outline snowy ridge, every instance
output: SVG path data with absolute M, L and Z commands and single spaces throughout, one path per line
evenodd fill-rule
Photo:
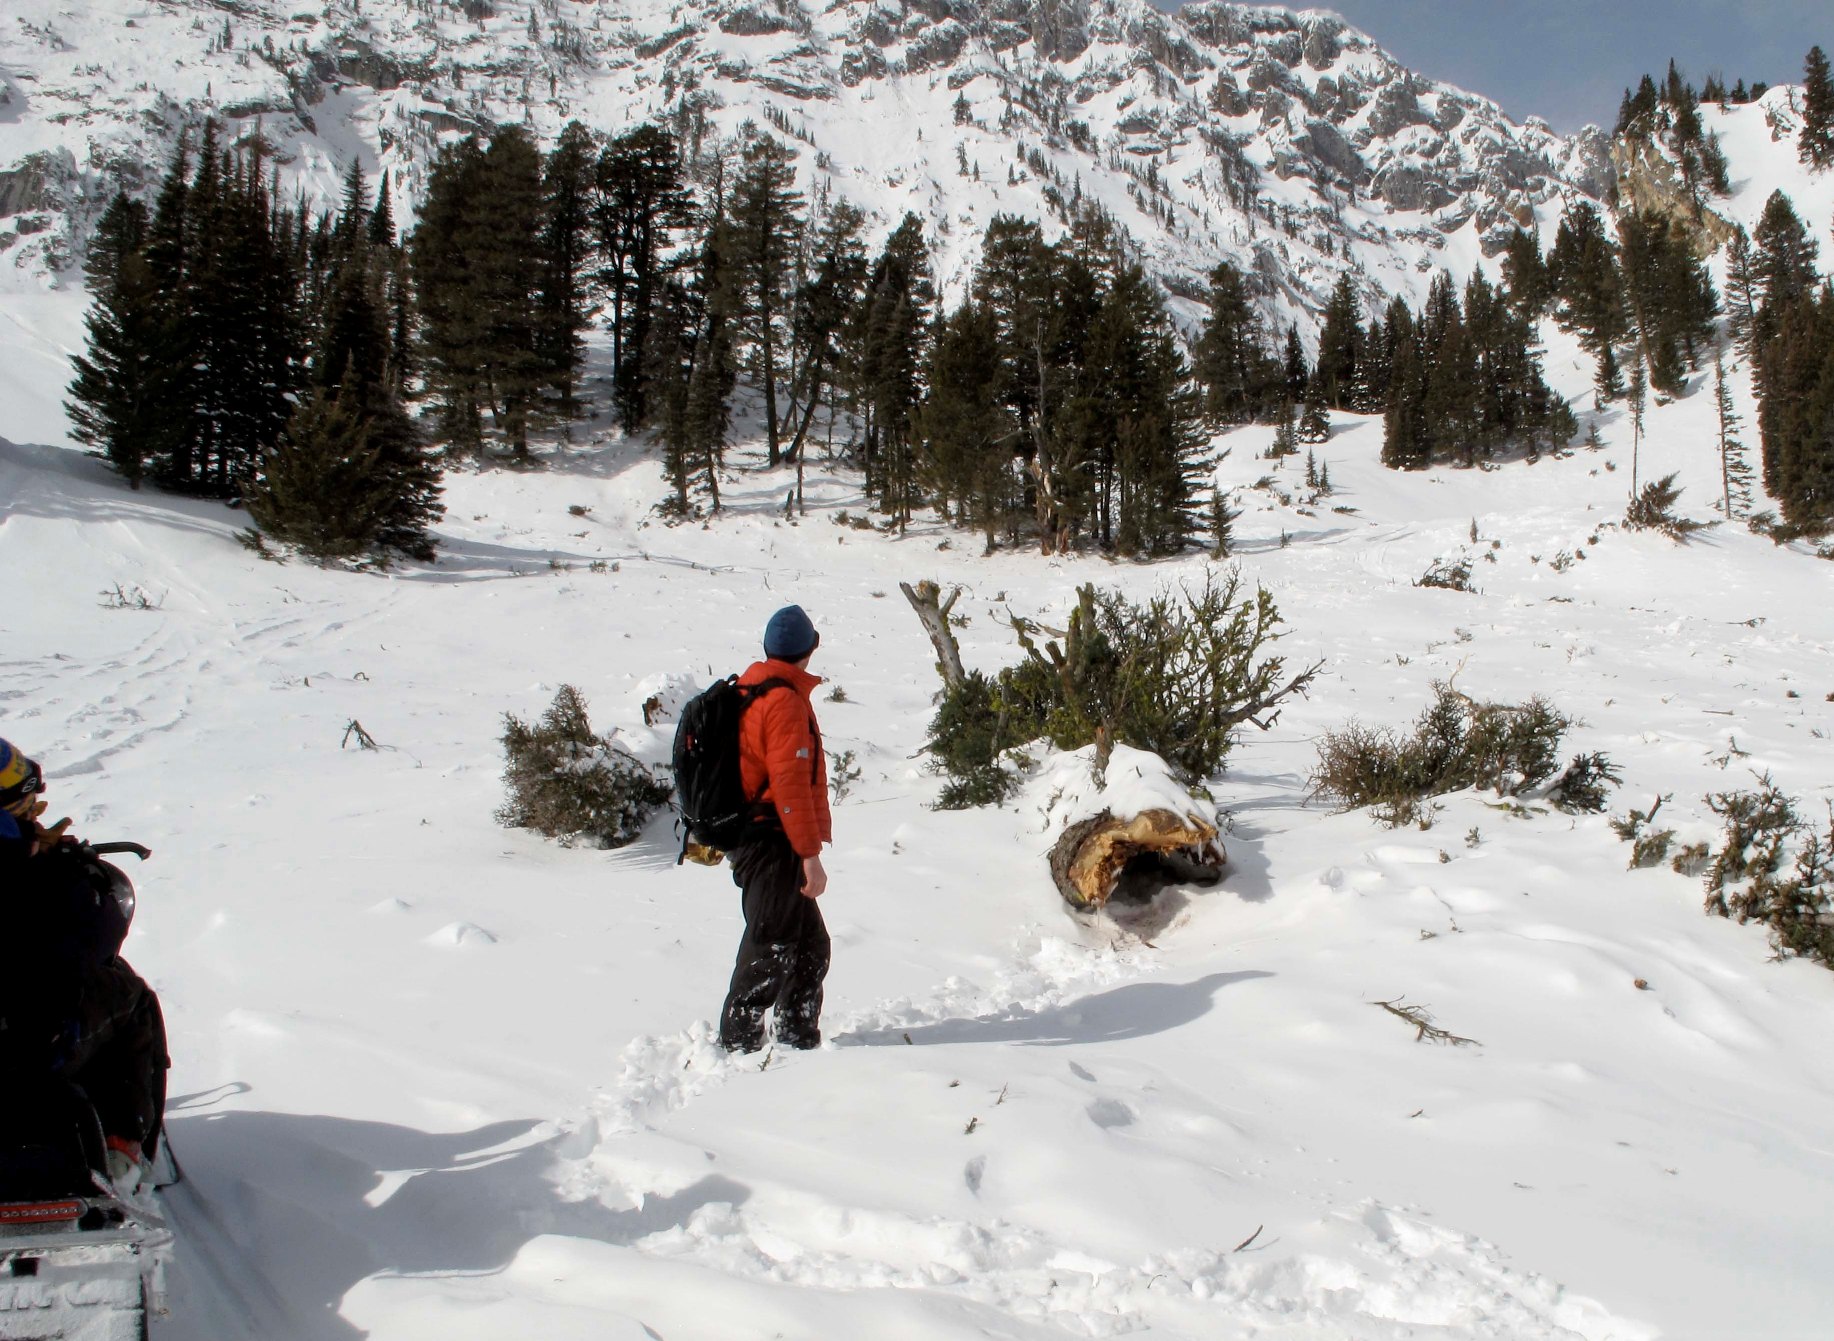
M 116 188 L 149 193 L 181 134 L 216 116 L 234 141 L 259 136 L 289 186 L 317 205 L 333 204 L 349 163 L 391 176 L 399 219 L 409 220 L 441 140 L 519 122 L 549 140 L 572 118 L 609 133 L 655 118 L 685 134 L 731 134 L 750 120 L 800 150 L 799 185 L 809 196 L 852 199 L 886 232 L 910 209 L 924 219 L 946 293 L 954 295 L 989 220 L 1000 212 L 1050 219 L 1090 201 L 1114 214 L 1173 293 L 1192 296 L 1219 255 L 1248 270 L 1271 319 L 1314 316 L 1341 271 L 1360 270 L 1369 297 L 1402 292 L 1418 303 L 1434 267 L 1463 277 L 1517 225 L 1552 224 L 1567 196 L 1604 194 L 1611 169 L 1596 131 L 1565 140 L 1536 119 L 1517 126 L 1490 101 L 1415 76 L 1332 14 L 1202 3 L 1165 16 L 1139 0 L 927 5 L 895 11 L 868 0 L 825 5 L 763 0 L 534 0 L 464 7 L 393 0 L 262 0 L 226 8 L 195 1 L 100 0 L 74 9 L 54 0 L 19 0 L 0 21 L 0 232 L 12 291 L 68 281 L 94 219 Z

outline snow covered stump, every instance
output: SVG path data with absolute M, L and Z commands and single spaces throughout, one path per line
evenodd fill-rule
M 1123 819 L 1106 810 L 1067 826 L 1052 848 L 1048 858 L 1053 879 L 1064 900 L 1079 911 L 1097 911 L 1112 901 L 1124 903 L 1145 903 L 1163 887 L 1180 884 L 1213 885 L 1222 881 L 1226 855 L 1214 826 L 1192 815 L 1181 816 L 1167 809 L 1153 808 Z
M 1026 792 L 1046 817 L 1045 830 L 1056 832 L 1046 858 L 1056 887 L 1069 909 L 1089 914 L 1120 905 L 1136 907 L 1152 903 L 1162 889 L 1184 885 L 1214 886 L 1224 878 L 1226 854 L 1214 805 L 1201 794 L 1192 794 L 1157 754 L 1116 744 L 1100 767 L 1096 745 L 1050 755 L 1027 782 Z

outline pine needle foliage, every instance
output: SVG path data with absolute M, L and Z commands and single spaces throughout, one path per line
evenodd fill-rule
M 1115 592 L 1083 586 L 1065 631 L 1054 635 L 1035 622 L 1015 617 L 1012 624 L 1025 658 L 994 676 L 973 674 L 945 696 L 930 729 L 928 752 L 950 779 L 944 806 L 979 804 L 1005 796 L 1013 780 L 1000 778 L 1005 753 L 1043 737 L 1057 749 L 1074 750 L 1095 743 L 1103 755 L 1117 742 L 1157 754 L 1188 784 L 1220 775 L 1244 723 L 1270 728 L 1285 697 L 1307 692 L 1321 665 L 1287 675 L 1284 659 L 1267 653 L 1282 623 L 1266 590 L 1246 591 L 1239 570 L 1231 569 L 1136 603 Z
M 1629 529 L 1656 530 L 1683 544 L 1693 534 L 1710 527 L 1713 523 L 1690 519 L 1677 515 L 1674 509 L 1683 490 L 1675 484 L 1676 474 L 1672 473 L 1645 485 L 1632 500 L 1626 511 L 1625 524 Z
M 636 839 L 649 819 L 669 798 L 672 790 L 639 761 L 592 731 L 586 701 L 576 687 L 562 684 L 550 707 L 534 725 L 505 713 L 502 741 L 507 758 L 503 778 L 508 793 L 495 818 L 506 827 L 530 828 L 567 846 L 583 842 L 604 849 L 623 847 Z
M 1370 807 L 1376 818 L 1392 827 L 1429 820 L 1431 797 L 1466 789 L 1492 789 L 1498 796 L 1516 797 L 1550 777 L 1557 766 L 1562 736 L 1577 722 L 1537 695 L 1518 705 L 1477 702 L 1443 682 L 1434 683 L 1433 698 L 1408 733 L 1354 723 L 1323 735 L 1311 781 L 1312 795 L 1336 802 L 1344 810 Z
M 246 498 L 249 514 L 268 536 L 319 560 L 356 558 L 372 548 L 390 516 L 394 493 L 382 462 L 381 446 L 367 421 L 335 395 L 315 390 L 296 410 L 279 442 L 265 459 L 262 477 Z
M 1804 956 L 1834 969 L 1834 809 L 1824 830 L 1819 831 L 1800 817 L 1792 800 L 1765 774 L 1753 790 L 1709 794 L 1706 802 L 1724 824 L 1723 840 L 1706 873 L 1706 911 L 1744 924 L 1755 921 L 1768 927 L 1777 957 Z

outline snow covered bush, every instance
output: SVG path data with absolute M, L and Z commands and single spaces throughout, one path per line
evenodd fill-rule
M 974 673 L 946 693 L 930 729 L 928 751 L 951 780 L 939 803 L 947 808 L 998 802 L 1013 785 L 1001 756 L 1040 737 L 1059 750 L 1126 745 L 1159 755 L 1187 786 L 1220 774 L 1243 722 L 1270 727 L 1285 696 L 1306 691 L 1320 667 L 1316 664 L 1284 680 L 1284 659 L 1264 653 L 1280 626 L 1278 611 L 1266 590 L 1243 591 L 1240 571 L 1232 569 L 1135 604 L 1116 592 L 1081 587 L 1066 630 L 1055 639 L 1034 622 L 1015 617 L 1013 627 L 1026 658 L 991 677 Z
M 495 817 L 505 826 L 530 828 L 569 847 L 583 839 L 601 848 L 617 848 L 633 842 L 655 810 L 669 799 L 671 789 L 635 758 L 592 731 L 584 698 L 572 685 L 562 685 L 546 714 L 533 726 L 506 712 L 503 742 L 507 757 L 504 778 L 508 796 Z
M 1371 806 L 1377 818 L 1392 826 L 1429 819 L 1431 797 L 1468 788 L 1490 788 L 1500 796 L 1517 796 L 1553 775 L 1563 734 L 1576 722 L 1537 695 L 1518 705 L 1479 703 L 1443 682 L 1434 682 L 1434 700 L 1421 712 L 1410 734 L 1353 723 L 1322 736 L 1311 782 L 1313 795 L 1337 801 L 1344 810 Z
M 1745 922 L 1758 921 L 1770 929 L 1772 944 L 1779 957 L 1798 955 L 1834 968 L 1834 810 L 1830 811 L 1827 829 L 1819 833 L 1799 816 L 1792 801 L 1765 775 L 1755 790 L 1709 794 L 1707 804 L 1724 822 L 1723 842 L 1706 872 L 1707 912 Z

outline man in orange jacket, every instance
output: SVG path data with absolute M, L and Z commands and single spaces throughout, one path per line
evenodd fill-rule
M 731 1052 L 754 1052 L 764 1045 L 764 1012 L 773 1010 L 777 1041 L 798 1050 L 818 1047 L 822 986 L 830 961 L 830 939 L 817 901 L 828 885 L 820 850 L 832 837 L 825 758 L 810 695 L 822 681 L 806 669 L 820 638 L 802 607 L 793 604 L 777 611 L 766 625 L 763 646 L 765 659 L 748 667 L 739 682 L 756 693 L 741 719 L 739 738 L 741 777 L 746 795 L 759 803 L 754 836 L 731 855 L 734 883 L 741 889 L 745 929 L 721 1018 L 720 1043 Z

